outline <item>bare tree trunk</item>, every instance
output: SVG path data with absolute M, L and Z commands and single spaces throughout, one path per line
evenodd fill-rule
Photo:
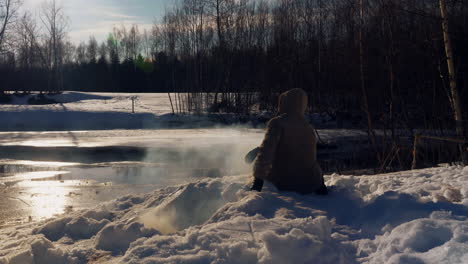
M 2 47 L 5 41 L 6 36 L 9 29 L 15 21 L 17 17 L 18 11 L 22 3 L 18 0 L 0 0 L 0 51 L 2 51 Z
M 458 90 L 456 73 L 453 58 L 453 53 L 451 41 L 449 33 L 449 24 L 447 11 L 445 3 L 445 0 L 439 0 L 440 11 L 442 18 L 442 25 L 444 41 L 445 50 L 448 69 L 449 80 L 451 93 L 451 102 L 452 108 L 454 112 L 454 117 L 456 124 L 456 129 L 458 137 L 465 138 L 466 135 L 464 130 L 462 109 L 461 108 L 459 92 Z M 462 146 L 460 144 L 460 149 L 464 163 L 467 165 L 468 161 L 463 153 L 464 151 Z
M 220 7 L 221 3 L 222 0 L 216 0 L 216 23 L 218 36 L 219 42 L 219 46 L 222 48 L 224 48 L 224 36 L 222 32 L 221 23 L 221 9 L 220 11 L 221 5 Z
M 359 15 L 360 19 L 359 32 L 359 47 L 360 69 L 360 83 L 363 99 L 363 104 L 364 110 L 367 116 L 368 134 L 373 148 L 380 164 L 381 160 L 378 150 L 377 152 L 376 137 L 373 128 L 372 120 L 372 116 L 370 111 L 368 98 L 368 94 L 366 86 L 365 78 L 364 44 L 364 0 L 359 0 L 359 7 L 360 11 Z
M 11 0 L 6 0 L 5 4 L 4 2 L 5 8 L 4 15 L 2 23 L 2 27 L 0 29 L 0 51 L 2 46 L 6 30 L 8 24 L 10 19 L 11 19 L 10 9 L 11 5 Z M 0 11 L 2 11 L 1 9 Z
M 169 98 L 172 111 L 173 114 L 175 114 L 174 108 L 171 95 L 168 91 L 168 96 Z
M 318 76 L 317 80 L 318 84 L 318 88 L 319 94 L 322 89 L 322 41 L 323 32 L 322 13 L 323 11 L 322 0 L 319 0 L 319 23 L 318 42 L 318 52 L 317 56 L 318 60 Z
M 65 36 L 66 20 L 64 16 L 62 7 L 58 6 L 56 0 L 51 0 L 46 2 L 43 8 L 40 18 L 48 34 L 46 37 L 48 42 L 50 43 L 48 49 L 48 65 L 50 78 L 48 82 L 49 92 L 58 92 L 63 89 L 63 75 L 62 66 L 63 56 L 62 47 Z

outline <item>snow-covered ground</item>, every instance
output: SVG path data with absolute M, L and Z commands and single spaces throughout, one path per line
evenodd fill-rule
M 212 127 L 239 124 L 246 126 L 263 126 L 266 121 L 272 117 L 272 113 L 265 112 L 257 113 L 253 116 L 240 115 L 225 113 L 193 115 L 172 114 L 174 109 L 177 113 L 177 106 L 175 100 L 176 94 L 170 94 L 173 106 L 168 93 L 147 93 L 143 94 L 127 93 L 100 93 L 67 91 L 57 95 L 44 95 L 58 103 L 43 105 L 28 105 L 28 100 L 35 95 L 27 95 L 20 97 L 14 96 L 11 104 L 0 104 L 0 131 L 59 130 L 135 129 L 147 129 L 181 127 L 195 128 L 204 127 Z M 331 117 L 326 114 L 313 114 L 308 117 L 316 124 L 330 123 Z M 137 98 L 134 105 L 132 103 L 132 98 Z
M 48 96 L 58 103 L 45 105 L 28 105 L 28 100 L 32 95 L 20 97 L 14 97 L 11 104 L 0 104 L 0 131 L 58 130 L 132 129 L 148 129 L 174 127 L 210 127 L 229 124 L 243 123 L 244 124 L 251 123 L 259 124 L 258 118 L 241 120 L 233 114 L 211 115 L 173 115 L 168 93 L 150 93 L 142 94 L 120 93 L 95 93 L 73 92 L 63 92 L 63 94 Z M 133 108 L 132 101 L 133 97 L 137 98 Z M 175 95 L 171 94 L 173 100 Z
M 64 92 L 63 94 L 51 96 L 58 103 L 45 105 L 28 105 L 28 99 L 33 95 L 29 95 L 22 97 L 14 97 L 11 104 L 0 105 L 0 131 L 56 130 L 66 130 L 136 128 L 154 127 L 163 122 L 156 120 L 157 116 L 170 113 L 171 109 L 167 94 L 146 94 L 140 97 L 135 106 L 135 113 L 132 113 L 132 101 L 130 98 L 136 94 L 110 93 L 98 93 Z
M 205 177 L 218 177 L 222 175 L 234 175 L 250 173 L 251 167 L 243 162 L 246 153 L 260 144 L 263 137 L 264 129 L 232 128 L 135 130 L 96 130 L 86 131 L 0 132 L 0 212 L 0 227 L 27 222 L 36 222 L 65 212 L 91 208 L 98 204 L 129 194 L 134 194 L 182 183 Z M 321 130 L 320 134 L 324 140 L 335 142 L 341 147 L 333 151 L 346 152 L 345 146 L 355 139 L 360 138 L 363 132 L 342 130 Z
M 167 93 L 147 93 L 143 94 L 125 93 L 102 93 L 65 91 L 61 94 L 48 96 L 57 102 L 57 104 L 39 105 L 32 105 L 28 104 L 28 99 L 31 98 L 31 95 L 20 97 L 13 97 L 13 100 L 10 104 L 0 105 L 0 111 L 19 112 L 30 111 L 81 112 L 121 112 L 132 113 L 132 97 L 137 97 L 135 108 L 135 113 L 152 113 L 158 115 L 172 112 L 169 98 Z
M 182 185 L 164 188 L 146 194 L 125 196 L 92 209 L 75 212 L 44 222 L 0 229 L 0 263 L 335 263 L 413 263 L 431 263 L 468 264 L 468 167 L 445 167 L 370 176 L 355 176 L 333 175 L 326 176 L 326 183 L 332 192 L 328 196 L 302 195 L 278 192 L 268 183 L 263 193 L 246 191 L 247 176 L 235 176 L 212 179 L 205 179 Z
M 369 176 L 326 175 L 326 183 L 330 188 L 330 195 L 322 196 L 281 193 L 267 183 L 263 193 L 248 192 L 249 175 L 238 175 L 251 170 L 241 159 L 248 149 L 259 145 L 264 131 L 244 128 L 192 129 L 196 127 L 214 127 L 218 124 L 205 116 L 172 116 L 167 94 L 145 94 L 140 97 L 132 114 L 131 94 L 66 92 L 53 98 L 60 103 L 40 106 L 27 104 L 27 97 L 15 98 L 13 104 L 0 106 L 0 163 L 5 163 L 0 172 L 0 208 L 9 208 L 0 215 L 0 224 L 5 212 L 22 215 L 22 224 L 0 226 L 0 263 L 33 263 L 37 264 L 74 263 L 335 263 L 341 264 L 356 263 L 418 264 L 427 263 L 468 264 L 468 167 L 444 167 Z M 106 148 L 101 157 L 123 149 L 144 149 L 142 160 L 119 159 L 112 162 L 83 164 L 73 161 L 79 155 L 88 155 L 98 148 Z M 323 141 L 333 141 L 341 151 L 360 144 L 365 132 L 346 130 L 320 130 Z M 203 162 L 202 169 L 229 165 L 222 175 L 235 175 L 215 178 L 196 178 L 193 174 Z M 182 155 L 182 162 L 172 164 L 177 173 L 167 169 L 171 157 Z M 327 116 L 314 115 L 310 118 L 318 122 L 327 121 Z M 36 168 L 29 171 L 13 171 L 25 165 Z M 27 161 L 9 160 L 14 155 L 26 157 Z M 188 174 L 181 177 L 180 169 L 188 169 Z M 171 130 L 175 126 L 192 128 Z M 27 207 L 31 212 L 17 212 Z M 47 160 L 43 164 L 33 160 Z

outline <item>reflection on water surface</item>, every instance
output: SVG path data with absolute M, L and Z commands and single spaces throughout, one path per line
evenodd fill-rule
M 264 133 L 260 130 L 224 129 L 180 129 L 176 130 L 138 130 L 35 132 L 0 132 L 0 227 L 7 225 L 50 218 L 57 214 L 93 207 L 104 202 L 129 194 L 142 194 L 165 186 L 181 184 L 204 177 L 217 177 L 245 173 L 251 169 L 243 161 L 244 154 L 260 144 Z
M 0 164 L 0 209 L 0 227 L 16 223 L 22 223 L 30 221 L 38 221 L 71 211 L 92 207 L 102 202 L 111 200 L 127 194 L 144 193 L 165 186 L 179 184 L 202 177 L 215 177 L 221 175 L 221 171 L 214 168 L 193 168 L 189 166 L 173 166 L 166 164 L 146 162 L 124 162 L 87 164 L 67 163 L 29 162 L 10 161 L 2 160 Z

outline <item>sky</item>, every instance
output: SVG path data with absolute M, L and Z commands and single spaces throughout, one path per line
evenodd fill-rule
M 56 0 L 63 8 L 64 12 L 68 19 L 68 36 L 72 42 L 77 43 L 84 41 L 88 41 L 91 35 L 94 35 L 99 42 L 106 39 L 114 26 L 138 24 L 141 31 L 145 28 L 149 29 L 154 22 L 159 20 L 163 15 L 166 9 L 170 7 L 174 0 Z M 23 9 L 31 12 L 36 15 L 41 9 L 45 0 L 23 0 Z

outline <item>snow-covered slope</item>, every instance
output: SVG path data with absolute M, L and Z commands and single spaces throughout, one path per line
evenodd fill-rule
M 262 193 L 246 191 L 247 176 L 236 176 L 203 180 L 185 185 L 170 187 L 137 196 L 127 196 L 102 205 L 92 210 L 76 212 L 45 222 L 0 230 L 0 263 L 223 263 L 437 263 L 468 264 L 468 167 L 448 167 L 370 176 L 346 176 L 336 175 L 326 176 L 326 182 L 331 191 L 329 196 L 302 195 L 278 192 L 269 184 Z

